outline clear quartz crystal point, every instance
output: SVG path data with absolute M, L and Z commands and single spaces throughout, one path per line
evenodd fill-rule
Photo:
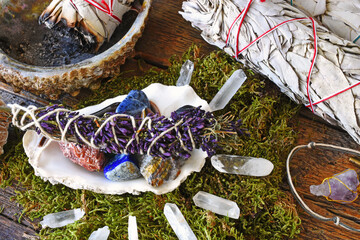
M 93 232 L 92 233 L 89 238 L 88 240 L 107 240 L 109 235 L 110 235 L 110 231 L 108 226 L 104 226 L 103 228 L 99 228 L 99 229 Z
M 215 111 L 223 109 L 228 103 L 242 85 L 245 81 L 247 77 L 243 70 L 239 69 L 234 72 L 215 96 L 212 100 L 209 105 L 212 111 Z
M 201 191 L 199 191 L 193 198 L 193 200 L 196 206 L 203 208 L 220 215 L 227 216 L 234 219 L 238 219 L 240 215 L 240 210 L 237 204 L 233 201 L 229 200 L 216 196 L 212 194 Z
M 262 158 L 257 158 L 245 156 L 219 154 L 211 157 L 211 163 L 214 168 L 223 173 L 234 174 L 253 176 L 262 177 L 260 176 L 265 176 L 269 175 L 272 171 L 274 167 L 273 163 L 266 159 Z
M 131 240 L 138 240 L 138 234 L 136 218 L 135 216 L 129 216 L 128 223 L 128 239 Z
M 188 60 L 182 65 L 180 72 L 180 75 L 176 83 L 176 86 L 182 86 L 189 85 L 191 80 L 192 75 L 194 68 L 194 64 L 192 61 Z
M 55 228 L 62 227 L 75 222 L 83 217 L 85 213 L 82 209 L 78 208 L 79 209 L 74 209 L 66 211 L 59 212 L 46 215 L 40 223 L 44 229 L 46 227 Z
M 170 203 L 166 203 L 164 209 L 164 213 L 170 225 L 174 231 L 177 236 L 179 240 L 190 240 L 197 239 L 195 235 L 186 221 L 176 204 Z

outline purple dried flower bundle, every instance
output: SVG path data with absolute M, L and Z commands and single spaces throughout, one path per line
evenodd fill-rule
M 190 157 L 190 152 L 195 148 L 200 148 L 205 151 L 210 156 L 214 155 L 217 147 L 217 133 L 226 134 L 243 134 L 241 127 L 241 121 L 234 122 L 231 118 L 223 118 L 219 121 L 210 113 L 199 108 L 188 108 L 180 112 L 173 112 L 169 118 L 155 114 L 149 114 L 144 120 L 140 117 L 134 117 L 124 114 L 106 113 L 103 117 L 79 115 L 77 112 L 67 110 L 57 104 L 49 107 L 36 110 L 33 116 L 20 111 L 14 122 L 17 126 L 22 128 L 26 125 L 44 135 L 60 141 L 66 141 L 84 144 L 99 148 L 104 152 L 111 153 L 147 154 L 163 158 L 174 157 L 181 157 L 186 159 Z M 20 117 L 26 115 L 25 121 L 21 121 Z

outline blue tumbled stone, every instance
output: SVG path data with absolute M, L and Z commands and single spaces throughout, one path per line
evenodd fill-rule
M 141 114 L 142 110 L 150 107 L 150 104 L 148 99 L 144 92 L 140 90 L 133 90 L 131 91 L 130 91 L 126 98 L 120 103 L 116 110 L 116 113 L 122 114 L 126 114 L 134 116 L 140 114 Z
M 104 170 L 104 174 L 107 179 L 113 181 L 124 181 L 134 179 L 141 177 L 141 174 L 139 169 L 134 162 L 131 156 L 132 155 L 122 154 L 118 154 L 111 159 L 109 163 L 105 166 Z
M 185 112 L 190 111 L 194 109 L 195 109 L 195 107 L 190 105 L 185 105 L 179 108 L 174 112 L 177 114 L 181 114 Z

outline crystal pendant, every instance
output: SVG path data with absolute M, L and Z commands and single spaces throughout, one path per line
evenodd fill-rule
M 336 201 L 342 203 L 350 203 L 354 201 L 358 196 L 357 188 L 359 187 L 359 179 L 356 170 L 348 169 L 340 173 L 333 175 L 332 177 L 326 178 L 323 181 L 320 185 L 310 185 L 310 192 L 317 196 L 322 196 L 326 197 L 330 201 Z

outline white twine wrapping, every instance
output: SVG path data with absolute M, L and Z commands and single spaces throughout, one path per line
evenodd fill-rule
M 62 130 L 59 116 L 61 112 L 71 112 L 71 111 L 63 108 L 59 108 L 52 110 L 40 117 L 36 117 L 35 113 L 38 108 L 34 106 L 23 107 L 17 104 L 9 104 L 13 116 L 12 121 L 13 125 L 24 131 L 32 127 L 37 127 L 46 138 L 56 141 L 68 142 L 66 136 L 71 124 L 74 123 L 74 128 L 77 135 L 85 144 L 93 148 L 98 149 L 102 146 L 94 144 L 94 139 L 100 134 L 101 130 L 105 127 L 108 122 L 112 121 L 111 127 L 115 143 L 120 147 L 119 141 L 115 132 L 114 119 L 118 117 L 125 117 L 130 119 L 135 135 L 127 143 L 124 149 L 120 149 L 120 153 L 126 154 L 129 146 L 134 140 L 139 145 L 139 134 L 146 124 L 149 130 L 152 130 L 152 121 L 150 117 L 145 117 L 137 128 L 135 119 L 133 116 L 125 114 L 115 114 L 110 116 L 99 126 L 94 135 L 90 138 L 90 142 L 80 133 L 78 124 L 74 121 L 80 117 L 99 119 L 99 117 L 91 115 L 77 115 L 70 119 Z M 147 150 L 147 154 L 150 155 L 152 147 L 154 146 L 159 139 L 169 132 L 175 130 L 177 134 L 176 136 L 179 141 L 181 146 L 185 151 L 190 152 L 190 150 L 185 146 L 178 128 L 183 122 L 183 118 L 174 124 L 173 126 L 162 132 L 152 141 Z M 61 135 L 60 139 L 56 138 L 50 134 L 41 126 L 40 122 L 45 118 L 54 114 L 56 114 L 56 122 Z M 196 146 L 191 132 L 188 128 L 188 133 L 194 150 Z M 25 125 L 25 120 L 30 117 L 33 120 Z M 23 111 L 23 114 L 19 120 L 19 113 Z M 163 148 L 159 149 L 163 154 L 164 152 Z M 139 154 L 144 154 L 141 148 Z M 152 137 L 155 135 L 149 131 Z

